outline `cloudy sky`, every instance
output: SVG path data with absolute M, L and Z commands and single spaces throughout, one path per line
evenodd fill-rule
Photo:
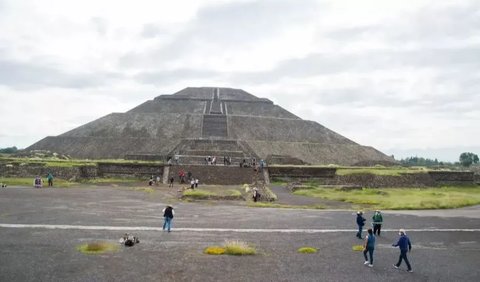
M 123 112 L 155 96 L 173 93 L 188 86 L 223 86 L 243 89 L 259 97 L 266 97 L 304 119 L 313 120 L 363 145 L 369 145 L 397 158 L 416 155 L 454 162 L 462 151 L 480 152 L 480 1 L 408 0 L 319 1 L 307 0 L 217 1 L 171 1 L 155 0 L 117 1 L 89 0 L 75 1 L 53 0 L 0 0 L 0 147 L 16 146 L 23 148 L 46 136 L 57 135 L 112 112 Z

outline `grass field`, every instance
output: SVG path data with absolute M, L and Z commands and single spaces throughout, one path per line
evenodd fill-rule
M 480 187 L 476 186 L 470 187 L 413 188 L 396 188 L 374 189 L 367 189 L 346 191 L 330 188 L 323 188 L 319 187 L 295 191 L 293 194 L 345 202 L 353 204 L 353 207 L 389 210 L 412 209 L 439 209 L 456 208 L 480 204 Z
M 33 187 L 33 184 L 34 178 L 20 178 L 10 177 L 6 178 L 4 177 L 0 177 L 0 183 L 6 184 L 8 186 L 22 186 Z M 72 185 L 79 184 L 74 182 L 70 182 L 66 180 L 56 178 L 55 180 L 54 178 L 54 187 L 65 188 L 71 187 Z M 43 186 L 45 187 L 49 186 L 46 178 L 43 178 L 44 182 Z

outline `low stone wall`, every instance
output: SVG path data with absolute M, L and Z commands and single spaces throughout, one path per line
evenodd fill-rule
M 251 168 L 241 168 L 237 166 L 214 166 L 192 165 L 181 165 L 177 166 L 171 166 L 169 173 L 169 179 L 173 176 L 177 184 L 179 180 L 178 174 L 180 170 L 184 170 L 187 179 L 187 173 L 190 172 L 194 178 L 198 178 L 201 185 L 202 184 L 233 185 L 247 184 L 252 183 L 255 171 Z M 259 172 L 258 177 L 261 180 L 263 180 L 263 174 Z
M 314 167 L 283 167 L 268 167 L 270 177 L 281 177 L 302 178 L 331 178 L 335 177 L 336 172 L 336 168 Z
M 38 175 L 44 177 L 49 173 L 53 173 L 54 177 L 63 179 L 80 178 L 93 178 L 97 177 L 97 166 L 86 166 L 64 167 L 48 167 L 44 165 L 38 164 L 28 164 L 24 165 L 18 164 L 0 164 L 0 176 L 9 177 L 29 177 L 33 178 Z
M 428 173 L 418 173 L 416 174 L 403 174 L 399 176 L 390 176 L 367 174 L 338 175 L 337 175 L 332 179 L 326 179 L 320 180 L 321 184 L 326 185 L 352 185 L 357 186 L 374 188 L 385 187 L 431 187 L 439 184 L 433 180 Z
M 97 163 L 97 175 L 101 177 L 113 177 L 117 176 L 126 177 L 146 177 L 148 178 L 153 175 L 154 177 L 159 176 L 161 179 L 163 176 L 163 165 L 139 164 L 123 164 L 101 163 Z
M 462 185 L 471 185 L 475 183 L 475 177 L 473 172 L 455 171 L 431 171 L 427 173 L 407 173 L 393 176 L 366 174 L 336 175 L 336 168 L 296 167 L 268 167 L 271 178 L 292 178 L 300 180 L 308 180 L 314 178 L 322 185 L 350 185 L 375 188 L 378 187 L 427 187 L 438 186 L 448 184 L 453 185 L 457 184 Z

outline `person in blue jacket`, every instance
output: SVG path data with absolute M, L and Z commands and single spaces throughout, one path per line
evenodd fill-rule
M 356 235 L 359 239 L 362 239 L 361 235 L 363 227 L 365 224 L 366 219 L 363 217 L 363 213 L 362 211 L 358 211 L 357 214 L 356 222 L 358 226 L 358 231 Z
M 364 248 L 363 255 L 364 253 L 365 262 L 364 264 L 370 266 L 368 267 L 373 267 L 373 256 L 375 244 L 375 239 L 376 239 L 371 228 L 370 227 L 367 231 L 368 234 L 367 235 L 365 238 Z M 367 252 L 369 253 L 370 259 L 369 261 L 367 257 Z
M 399 231 L 399 235 L 400 237 L 397 243 L 396 244 L 392 244 L 392 246 L 397 247 L 399 247 L 400 251 L 400 254 L 399 259 L 397 263 L 393 265 L 397 270 L 401 264 L 402 260 L 404 260 L 407 266 L 407 271 L 409 272 L 413 272 L 411 266 L 407 257 L 407 252 L 410 252 L 412 247 L 411 244 L 410 239 L 408 238 L 404 229 L 400 229 Z

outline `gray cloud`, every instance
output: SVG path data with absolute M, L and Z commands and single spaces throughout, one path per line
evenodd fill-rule
M 3 85 L 15 88 L 23 89 L 43 87 L 50 87 L 73 88 L 81 89 L 105 85 L 109 80 L 122 77 L 117 73 L 81 73 L 69 72 L 52 66 L 48 66 L 44 63 L 18 62 L 0 59 L 0 85 Z
M 206 79 L 216 77 L 220 74 L 213 71 L 204 70 L 184 69 L 175 69 L 177 70 L 165 71 L 139 72 L 134 77 L 137 81 L 148 84 L 159 85 L 163 85 L 166 83 L 185 81 L 193 79 Z
M 267 1 L 231 3 L 213 6 L 208 6 L 199 10 L 195 19 L 188 23 L 183 31 L 177 34 L 170 43 L 161 45 L 147 53 L 141 51 L 134 51 L 124 55 L 119 61 L 120 65 L 124 67 L 129 67 L 141 65 L 163 65 L 166 61 L 177 60 L 184 56 L 203 49 L 208 45 L 208 51 L 212 53 L 230 48 L 239 49 L 253 45 L 259 40 L 267 40 L 281 32 L 284 28 L 304 24 L 320 15 L 318 3 L 312 0 L 305 0 L 300 4 L 294 0 L 265 0 Z M 141 36 L 146 37 L 153 37 L 163 32 L 156 24 L 148 24 L 142 29 Z

